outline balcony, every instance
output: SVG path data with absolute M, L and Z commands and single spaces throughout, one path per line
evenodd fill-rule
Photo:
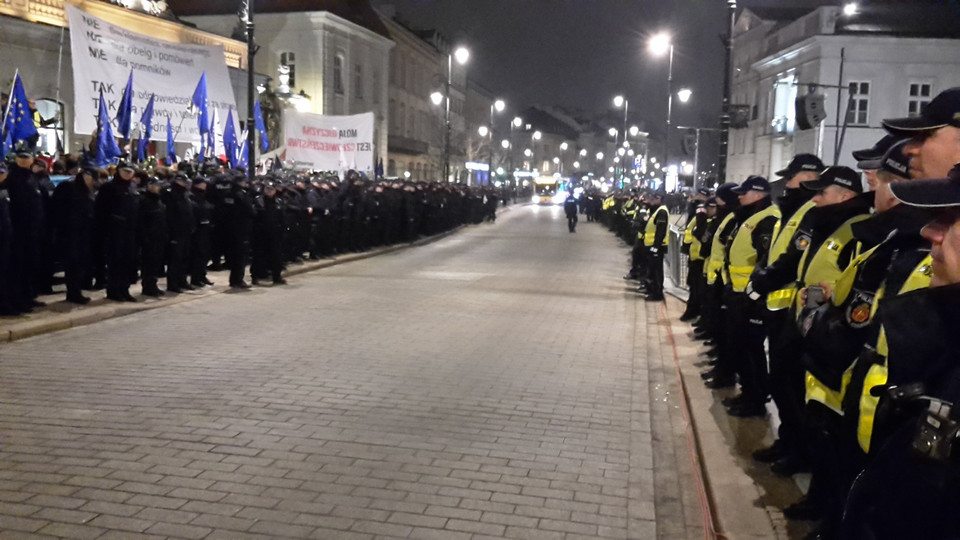
M 388 151 L 402 154 L 413 155 L 422 155 L 428 152 L 429 146 L 426 142 L 406 137 L 392 134 L 388 136 Z

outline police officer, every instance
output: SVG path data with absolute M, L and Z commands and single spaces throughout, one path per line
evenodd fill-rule
M 136 227 L 140 252 L 141 282 L 142 294 L 146 296 L 158 297 L 164 294 L 158 287 L 158 279 L 163 270 L 164 254 L 168 239 L 166 206 L 162 200 L 163 184 L 157 177 L 150 177 L 147 181 L 145 190 L 140 200 L 138 221 Z M 168 284 L 168 290 L 179 292 L 177 288 L 170 289 Z
M 666 192 L 658 191 L 651 194 L 649 201 L 650 213 L 643 230 L 643 246 L 645 250 L 647 274 L 645 286 L 648 301 L 663 301 L 663 283 L 664 279 L 663 266 L 663 259 L 668 248 L 669 211 L 663 203 Z
M 104 259 L 106 263 L 107 298 L 115 301 L 132 302 L 137 301 L 129 294 L 129 288 L 136 273 L 137 247 L 137 232 L 136 228 L 139 211 L 140 197 L 133 182 L 136 170 L 125 161 L 119 161 L 113 178 L 98 190 L 95 202 L 95 220 L 103 234 Z
M 577 210 L 578 203 L 573 190 L 570 189 L 563 205 L 568 224 L 568 229 L 570 233 L 575 233 L 578 219 Z
M 32 170 L 35 159 L 33 151 L 22 147 L 17 151 L 14 163 L 10 166 L 7 182 L 10 204 L 12 227 L 16 233 L 13 237 L 13 258 L 17 261 L 13 276 L 16 308 L 26 313 L 45 304 L 37 300 L 38 292 L 36 280 L 42 269 L 42 248 L 44 236 L 45 215 L 42 190 L 37 177 Z
M 725 309 L 723 304 L 724 278 L 723 268 L 726 257 L 726 245 L 735 227 L 735 211 L 739 205 L 739 197 L 732 191 L 737 185 L 729 181 L 717 188 L 718 216 L 718 224 L 711 237 L 709 255 L 704 267 L 707 290 L 704 301 L 705 325 L 702 332 L 694 337 L 709 338 L 706 344 L 714 347 L 705 354 L 714 357 L 719 356 L 719 351 L 723 348 L 725 339 L 724 326 Z M 723 370 L 725 366 L 719 365 L 701 374 L 707 387 L 717 389 L 731 386 L 736 383 L 732 372 Z
M 94 216 L 94 198 L 99 174 L 96 168 L 86 164 L 72 180 L 61 182 L 54 191 L 52 202 L 53 216 L 58 249 L 64 268 L 66 287 L 66 301 L 82 305 L 89 303 L 91 299 L 83 294 L 83 285 L 91 278 L 93 244 L 92 240 Z
M 271 277 L 274 284 L 286 284 L 281 275 L 283 264 L 283 247 L 285 230 L 284 223 L 284 210 L 282 204 L 278 199 L 276 186 L 272 181 L 265 181 L 262 186 L 262 194 L 256 198 L 256 217 L 253 241 L 253 260 L 251 266 L 251 276 L 255 285 L 264 277 Z
M 710 191 L 702 187 L 691 201 L 688 210 L 688 220 L 684 229 L 684 243 L 682 249 L 684 253 L 688 255 L 688 262 L 687 283 L 689 294 L 684 311 L 679 320 L 686 322 L 699 318 L 702 303 L 703 287 L 705 283 L 703 276 L 703 267 L 704 261 L 701 238 L 709 220 L 706 203 Z
M 255 213 L 253 201 L 248 191 L 248 183 L 246 175 L 237 172 L 232 174 L 231 190 L 224 198 L 226 212 L 227 238 L 228 242 L 227 263 L 230 269 L 229 284 L 231 288 L 240 289 L 249 289 L 250 285 L 244 281 L 249 254 L 253 220 Z
M 752 281 L 748 286 L 748 294 L 766 295 L 766 308 L 765 324 L 769 345 L 769 370 L 771 396 L 777 405 L 781 423 L 778 429 L 778 436 L 774 444 L 753 453 L 754 459 L 764 463 L 773 463 L 784 458 L 792 458 L 788 463 L 799 464 L 799 451 L 791 450 L 799 447 L 799 419 L 791 416 L 788 410 L 786 420 L 780 403 L 785 403 L 794 387 L 783 384 L 783 380 L 790 380 L 789 373 L 781 376 L 782 366 L 795 365 L 794 344 L 796 337 L 788 308 L 792 304 L 796 291 L 793 285 L 800 260 L 809 243 L 809 230 L 804 236 L 795 238 L 797 231 L 808 212 L 816 206 L 811 200 L 813 192 L 800 188 L 802 182 L 817 179 L 824 166 L 819 158 L 811 154 L 798 154 L 790 162 L 786 168 L 775 172 L 784 182 L 784 193 L 777 201 L 782 216 L 764 267 L 757 270 L 763 284 Z M 761 290 L 765 286 L 769 286 L 771 290 Z
M 199 288 L 214 284 L 207 276 L 207 265 L 210 259 L 213 230 L 212 221 L 213 204 L 207 198 L 209 184 L 206 178 L 199 175 L 193 182 L 191 190 L 192 209 L 194 220 L 194 231 L 190 244 L 190 284 L 194 287 Z
M 8 164 L 0 160 L 0 316 L 16 316 L 21 314 L 14 297 L 15 284 L 13 280 L 14 270 L 14 261 L 12 255 L 13 230 L 11 218 L 10 201 L 8 186 Z
M 960 215 L 960 168 L 954 167 L 944 179 L 891 183 L 891 193 L 905 204 L 932 210 L 933 218 L 921 231 L 932 246 L 930 286 L 881 300 L 877 317 L 882 319 L 883 339 L 889 362 L 888 390 L 878 390 L 882 407 L 889 411 L 875 429 L 886 432 L 881 443 L 872 448 L 872 456 L 851 490 L 843 516 L 842 538 L 956 538 L 956 509 L 960 501 L 960 466 L 957 437 L 958 421 L 952 406 L 960 401 L 960 369 L 956 360 L 956 352 L 960 346 L 956 329 L 960 323 Z M 911 158 L 910 170 L 922 174 L 924 168 L 914 166 Z M 948 123 L 943 126 L 958 128 L 954 135 L 960 134 L 960 126 Z M 931 164 L 943 157 L 938 155 L 925 163 Z
M 166 215 L 168 235 L 167 258 L 168 262 L 167 279 L 167 291 L 173 293 L 181 293 L 184 289 L 189 290 L 196 289 L 188 282 L 190 253 L 190 244 L 195 225 L 193 206 L 189 194 L 190 180 L 184 172 L 178 172 L 174 177 L 166 198 Z
M 761 176 L 751 176 L 732 191 L 738 195 L 739 207 L 734 214 L 735 227 L 725 247 L 726 257 L 724 267 L 726 287 L 724 297 L 727 313 L 724 323 L 725 338 L 718 359 L 717 368 L 727 372 L 735 371 L 739 376 L 741 393 L 727 402 L 729 414 L 740 417 L 764 416 L 768 393 L 766 371 L 766 355 L 764 350 L 763 305 L 759 297 L 751 298 L 746 293 L 747 284 L 759 261 L 765 261 L 780 214 L 779 209 L 771 203 L 769 182 Z

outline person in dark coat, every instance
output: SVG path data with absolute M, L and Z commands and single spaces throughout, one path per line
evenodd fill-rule
M 0 160 L 0 316 L 18 316 L 21 312 L 16 306 L 13 295 L 14 285 L 13 281 L 14 267 L 14 262 L 12 258 L 12 251 L 13 231 L 11 217 L 10 200 L 7 181 L 8 177 L 8 165 Z
M 167 226 L 167 210 L 162 198 L 162 184 L 157 178 L 150 178 L 140 204 L 137 227 L 140 250 L 142 295 L 158 297 L 164 294 L 159 288 L 157 283 L 163 267 L 164 250 L 168 241 Z
M 98 170 L 91 166 L 85 166 L 72 180 L 61 182 L 54 191 L 52 200 L 53 220 L 58 251 L 63 265 L 67 290 L 66 297 L 67 302 L 83 305 L 90 302 L 90 298 L 83 295 L 83 285 L 91 279 L 93 245 L 92 240 L 94 217 L 94 197 L 99 176 Z
M 281 275 L 283 264 L 283 250 L 285 228 L 283 203 L 278 199 L 276 187 L 272 182 L 266 182 L 263 186 L 263 193 L 256 200 L 256 213 L 253 246 L 253 262 L 251 266 L 251 273 L 254 284 L 258 284 L 258 280 L 263 277 L 271 277 L 274 284 L 286 284 Z
M 231 189 L 224 197 L 224 204 L 227 210 L 226 218 L 228 246 L 227 258 L 230 271 L 229 284 L 231 288 L 246 289 L 251 287 L 244 280 L 250 249 L 250 242 L 253 220 L 255 213 L 253 201 L 248 191 L 248 184 L 246 175 L 234 174 Z
M 568 222 L 568 228 L 570 233 L 576 233 L 576 225 L 578 221 L 578 202 L 572 190 L 570 190 L 567 197 L 564 202 L 564 209 Z
M 43 195 L 37 176 L 31 171 L 35 159 L 32 151 L 22 150 L 16 154 L 15 163 L 10 167 L 7 182 L 10 199 L 11 219 L 13 229 L 15 233 L 12 240 L 13 258 L 18 262 L 14 266 L 13 281 L 16 307 L 21 311 L 30 312 L 33 308 L 43 306 L 37 299 L 38 293 L 36 278 L 42 270 L 42 250 L 45 220 Z
M 111 300 L 133 302 L 137 301 L 128 293 L 133 277 L 136 273 L 136 265 L 138 248 L 136 227 L 140 201 L 133 182 L 135 171 L 129 164 L 121 161 L 113 178 L 100 189 L 95 200 L 95 222 L 98 228 L 103 234 L 104 258 L 106 262 L 107 298 Z
M 213 231 L 212 226 L 212 214 L 214 206 L 207 198 L 208 183 L 205 177 L 199 176 L 194 180 L 191 192 L 194 223 L 194 230 L 190 245 L 190 258 L 189 265 L 191 285 L 198 288 L 214 284 L 207 276 L 207 265 L 211 257 L 211 247 Z
M 186 174 L 178 171 L 174 178 L 166 199 L 166 215 L 168 235 L 168 251 L 167 292 L 178 293 L 185 289 L 192 290 L 196 287 L 187 282 L 189 269 L 190 243 L 194 230 L 193 204 L 190 199 L 189 192 L 189 179 Z

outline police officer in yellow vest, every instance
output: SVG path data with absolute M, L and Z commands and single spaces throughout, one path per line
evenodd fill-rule
M 701 241 L 703 245 L 702 252 L 705 258 L 704 273 L 705 286 L 703 296 L 700 324 L 694 335 L 695 339 L 706 339 L 705 344 L 714 347 L 705 354 L 714 357 L 718 355 L 719 344 L 723 339 L 723 317 L 722 300 L 724 284 L 721 270 L 725 259 L 725 247 L 728 239 L 734 228 L 733 213 L 739 205 L 738 196 L 731 190 L 737 185 L 731 181 L 719 186 L 716 191 L 716 214 L 709 224 Z M 709 371 L 700 375 L 710 384 L 713 374 Z
M 877 429 L 885 433 L 880 444 L 871 445 L 871 457 L 852 487 L 844 511 L 840 537 L 882 539 L 911 538 L 937 539 L 958 538 L 956 511 L 960 504 L 960 445 L 957 406 L 960 401 L 960 363 L 956 360 L 960 347 L 960 178 L 960 167 L 955 166 L 944 179 L 900 182 L 891 185 L 891 192 L 904 204 L 930 209 L 933 218 L 922 230 L 922 235 L 931 242 L 930 286 L 881 300 L 876 317 L 882 320 L 889 365 L 887 388 L 879 392 L 882 406 L 894 412 L 877 419 Z M 960 119 L 948 119 L 954 141 L 960 139 Z M 960 146 L 954 142 L 954 151 L 960 152 Z M 910 173 L 915 170 L 911 158 Z
M 662 301 L 664 276 L 663 269 L 663 259 L 667 251 L 668 241 L 669 213 L 667 207 L 661 203 L 666 194 L 660 190 L 649 195 L 648 202 L 650 212 L 643 229 L 642 242 L 645 249 L 644 257 L 647 275 L 642 292 L 646 293 L 648 301 Z
M 796 270 L 804 251 L 809 244 L 809 236 L 797 238 L 797 232 L 808 212 L 815 205 L 811 200 L 813 193 L 800 187 L 801 182 L 817 179 L 824 166 L 819 158 L 811 154 L 797 154 L 785 168 L 776 172 L 784 184 L 784 192 L 777 202 L 781 215 L 781 220 L 776 230 L 773 243 L 768 255 L 765 268 L 757 270 L 748 286 L 749 294 L 765 298 L 767 306 L 765 326 L 769 342 L 769 373 L 771 395 L 778 408 L 781 421 L 776 442 L 770 447 L 754 452 L 754 458 L 761 462 L 772 463 L 789 456 L 799 433 L 799 418 L 784 417 L 782 405 L 789 390 L 782 382 L 787 376 L 777 377 L 783 370 L 778 367 L 792 364 L 789 359 L 793 358 L 792 341 L 784 338 L 787 325 L 792 330 L 794 324 L 786 308 L 791 304 L 795 293 Z
M 770 197 L 771 187 L 767 179 L 759 176 L 751 176 L 733 191 L 738 195 L 740 207 L 735 211 L 735 228 L 726 245 L 726 256 L 723 268 L 725 287 L 723 300 L 727 308 L 724 324 L 725 335 L 716 366 L 715 380 L 739 376 L 741 392 L 737 397 L 727 401 L 730 415 L 742 417 L 763 416 L 768 395 L 766 380 L 766 355 L 764 349 L 765 335 L 763 325 L 764 305 L 761 299 L 750 299 L 745 292 L 751 275 L 759 262 L 765 261 L 780 214 Z
M 701 188 L 696 195 L 689 203 L 692 210 L 684 230 L 684 242 L 682 250 L 688 257 L 687 283 L 689 294 L 684 313 L 679 317 L 681 321 L 691 321 L 700 316 L 705 281 L 703 273 L 704 258 L 701 239 L 706 228 L 709 220 L 706 202 L 709 195 L 709 190 Z

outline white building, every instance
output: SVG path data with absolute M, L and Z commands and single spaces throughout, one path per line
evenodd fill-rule
M 324 115 L 352 115 L 371 111 L 375 113 L 375 161 L 388 162 L 387 143 L 389 113 L 387 86 L 390 52 L 394 45 L 380 20 L 367 1 L 343 2 L 320 0 L 294 0 L 282 2 L 258 3 L 255 15 L 255 40 L 260 48 L 255 58 L 255 71 L 276 75 L 281 65 L 290 69 L 290 90 L 295 94 L 303 91 L 309 99 L 303 110 Z M 178 15 L 202 29 L 224 36 L 232 36 L 240 21 L 237 16 L 238 2 L 230 0 L 172 0 L 170 5 Z
M 741 182 L 752 173 L 767 176 L 784 167 L 797 153 L 815 153 L 827 164 L 855 165 L 851 151 L 872 146 L 883 134 L 881 119 L 919 114 L 920 108 L 940 91 L 960 85 L 960 31 L 949 27 L 957 22 L 933 7 L 903 5 L 889 6 L 866 4 L 858 14 L 844 15 L 840 7 L 828 6 L 809 11 L 744 9 L 736 22 L 732 104 L 742 106 L 746 127 L 730 130 L 727 180 Z M 825 96 L 826 119 L 814 129 L 802 130 L 797 126 L 796 97 L 811 91 Z M 847 113 L 848 99 L 852 107 Z

